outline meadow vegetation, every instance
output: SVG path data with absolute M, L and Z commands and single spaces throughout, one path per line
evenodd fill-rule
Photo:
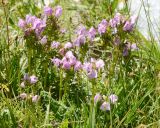
M 43 0 L 2 0 L 0 4 L 0 128 L 80 128 L 160 128 L 160 46 L 155 40 L 153 34 L 149 31 L 150 38 L 144 37 L 138 29 L 137 24 L 138 16 L 130 15 L 130 10 L 126 1 L 123 9 L 118 9 L 119 0 L 86 0 L 78 2 L 71 0 L 54 0 L 54 2 L 46 6 Z

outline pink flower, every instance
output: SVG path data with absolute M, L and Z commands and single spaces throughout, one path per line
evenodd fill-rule
M 73 55 L 72 51 L 68 51 L 65 56 L 67 60 L 70 64 L 71 65 L 75 65 L 77 61 L 75 56 Z
M 96 70 L 92 70 L 88 72 L 87 75 L 89 79 L 97 78 L 97 71 Z
M 28 73 L 25 73 L 23 79 L 25 81 L 29 81 L 30 79 Z
M 20 87 L 25 88 L 25 82 L 22 82 L 20 85 Z
M 122 20 L 122 15 L 120 13 L 116 13 L 114 17 L 115 22 L 116 20 L 117 25 L 119 25 Z
M 86 39 L 84 35 L 79 35 L 78 37 L 74 42 L 74 46 L 78 46 L 78 47 L 82 45 L 83 44 L 85 44 Z
M 26 15 L 26 20 L 25 18 L 27 25 L 33 25 L 33 22 L 37 19 L 36 16 L 33 16 L 29 14 L 30 15 Z
M 62 67 L 63 68 L 69 70 L 71 67 L 71 63 L 70 65 L 69 61 L 64 61 Z
M 40 41 L 41 44 L 44 45 L 47 43 L 47 37 L 45 35 Z
M 68 42 L 64 45 L 65 50 L 66 49 L 72 48 L 72 43 Z
M 112 18 L 109 22 L 109 25 L 113 28 L 115 28 L 120 24 L 121 20 L 121 14 L 120 13 L 116 13 L 116 14 L 113 19 Z
M 57 58 L 53 58 L 55 59 L 51 59 L 52 63 L 57 67 L 59 67 L 61 64 L 61 60 Z
M 66 49 L 62 48 L 59 50 L 59 54 L 63 56 L 65 55 L 65 50 Z
M 138 50 L 138 48 L 136 44 L 137 43 L 135 43 L 131 45 L 131 49 L 134 50 Z
M 98 26 L 98 30 L 99 34 L 104 34 L 106 31 L 108 24 L 108 23 L 104 18 Z
M 109 97 L 109 98 L 111 102 L 111 103 L 115 104 L 118 100 L 118 96 L 114 94 L 111 94 Z
M 96 31 L 94 27 L 91 27 L 88 32 L 88 39 L 89 37 L 90 41 L 93 41 L 95 37 L 96 33 Z
M 23 19 L 19 19 L 18 26 L 22 29 L 24 29 L 26 27 L 26 23 Z
M 33 23 L 33 27 L 31 28 L 35 29 L 39 29 L 42 23 L 42 20 L 38 18 L 36 18 Z
M 74 71 L 78 71 L 79 70 L 82 68 L 82 63 L 79 61 L 78 60 L 74 66 Z
M 86 29 L 86 27 L 82 25 L 78 26 L 78 28 L 76 30 L 76 34 L 80 36 L 81 35 L 85 36 L 87 32 Z
M 34 103 L 38 101 L 39 97 L 38 95 L 34 95 L 36 96 L 32 96 L 32 102 L 34 102 Z
M 48 16 L 51 16 L 53 12 L 52 8 L 48 7 L 44 7 L 44 14 Z
M 110 103 L 105 101 L 105 103 L 104 101 L 100 108 L 102 111 L 107 111 L 108 109 L 108 112 L 111 108 L 110 107 Z
M 126 47 L 124 47 L 123 52 L 123 56 L 128 56 L 129 52 L 129 49 Z
M 103 60 L 102 59 L 98 59 L 100 60 L 96 61 L 96 68 L 99 69 L 104 67 L 104 65 L 105 65 Z
M 102 100 L 102 96 L 99 94 L 101 93 L 97 93 L 94 98 L 94 104 L 98 104 L 97 103 Z
M 72 51 L 68 51 L 65 55 L 66 58 L 74 58 L 74 56 Z
M 114 40 L 114 44 L 117 45 L 121 44 L 120 43 L 120 38 L 118 37 L 117 36 Z
M 58 18 L 62 15 L 62 10 L 63 10 L 61 6 L 56 6 L 55 13 L 55 17 Z
M 90 72 L 92 69 L 92 63 L 87 62 L 83 64 L 83 70 L 87 71 L 85 72 Z
M 125 22 L 125 26 L 124 24 L 123 29 L 125 31 L 130 31 L 128 32 L 132 31 L 134 26 L 137 19 L 137 16 L 131 16 L 129 20 Z
M 54 40 L 51 44 L 51 48 L 53 49 L 56 48 L 57 49 L 59 47 L 60 43 L 55 41 Z
M 23 99 L 23 100 L 27 98 L 27 94 L 26 93 L 22 93 L 21 95 L 20 93 L 20 98 Z
M 77 61 L 76 57 L 72 57 L 74 58 L 69 58 L 68 60 L 71 66 L 74 66 L 75 65 Z
M 39 78 L 34 75 L 33 75 L 31 76 L 30 77 L 30 83 L 33 84 L 37 83 L 38 79 Z
M 116 20 L 112 19 L 110 19 L 109 23 L 112 28 L 115 28 L 117 24 Z
M 129 32 L 133 30 L 134 24 L 132 24 L 128 21 L 127 20 L 124 26 L 123 27 L 124 32 L 125 31 L 129 31 Z

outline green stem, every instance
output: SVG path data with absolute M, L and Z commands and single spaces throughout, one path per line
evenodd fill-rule
M 59 92 L 59 102 L 61 100 L 62 96 L 62 85 L 63 73 L 62 69 L 60 69 L 60 79 Z
M 31 49 L 28 49 L 28 72 L 30 75 L 31 71 L 31 61 L 32 53 Z
M 48 70 L 48 66 L 46 62 L 45 63 L 45 69 L 44 67 L 45 71 L 45 77 L 44 84 L 44 88 L 46 88 L 47 84 L 47 80 Z
M 90 114 L 91 112 L 90 119 L 90 128 L 95 128 L 96 120 L 95 118 L 96 114 L 96 110 L 95 112 L 96 108 L 96 107 L 94 103 L 94 99 L 96 88 L 95 89 L 96 85 L 96 81 L 94 79 L 92 82 L 92 94 L 90 108 Z

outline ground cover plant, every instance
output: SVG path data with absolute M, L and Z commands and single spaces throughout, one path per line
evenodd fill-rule
M 100 0 L 96 1 L 88 0 L 76 2 L 72 1 L 55 1 L 49 4 L 45 5 L 45 1 L 34 1 L 30 0 L 18 1 L 10 0 L 12 1 L 2 0 L 0 10 L 0 19 L 1 25 L 0 42 L 0 127 L 5 128 L 18 128 L 45 127 L 50 128 L 54 127 L 67 128 L 118 128 L 151 127 L 156 128 L 160 127 L 160 107 L 160 48 L 150 31 L 150 39 L 145 38 L 136 27 L 138 16 L 130 14 L 127 2 L 125 2 L 125 6 L 122 10 L 118 9 L 119 0 Z

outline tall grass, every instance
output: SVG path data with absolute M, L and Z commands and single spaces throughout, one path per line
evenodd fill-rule
M 128 57 L 123 57 L 121 51 L 122 49 L 112 45 L 114 38 L 109 32 L 105 35 L 97 38 L 97 42 L 90 45 L 85 45 L 79 49 L 77 48 L 73 50 L 77 58 L 83 62 L 88 61 L 90 57 L 97 58 L 102 58 L 105 62 L 105 67 L 99 74 L 97 79 L 89 80 L 84 72 L 79 72 L 67 71 L 63 69 L 58 70 L 50 61 L 52 57 L 59 57 L 58 51 L 54 51 L 47 50 L 40 45 L 34 45 L 36 41 L 33 36 L 28 38 L 24 37 L 24 34 L 17 25 L 19 18 L 23 18 L 28 14 L 36 15 L 40 17 L 43 9 L 38 7 L 38 1 L 43 6 L 45 1 L 19 0 L 12 0 L 10 1 L 2 0 L 0 6 L 0 43 L 0 128 L 15 128 L 20 127 L 24 128 L 37 127 L 37 128 L 44 127 L 50 128 L 55 127 L 65 128 L 69 127 L 78 128 L 113 128 L 136 127 L 140 128 L 145 127 L 151 127 L 156 128 L 160 127 L 160 106 L 160 47 L 155 40 L 151 30 L 149 31 L 150 35 L 150 40 L 143 36 L 137 28 L 135 28 L 133 33 L 125 34 L 123 31 L 119 33 L 124 42 L 126 39 L 137 44 L 139 49 L 138 51 L 133 51 Z M 64 0 L 60 1 L 56 1 L 50 4 L 51 8 L 60 5 L 63 7 L 63 12 L 62 16 L 58 21 L 50 18 L 52 24 L 48 24 L 53 27 L 45 29 L 45 34 L 48 35 L 50 44 L 53 40 L 59 41 L 62 45 L 67 42 L 73 40 L 76 27 L 81 24 L 85 25 L 87 29 L 94 25 L 95 29 L 100 22 L 104 18 L 108 20 L 114 17 L 116 11 L 128 16 L 130 14 L 127 1 L 125 4 L 126 6 L 121 10 L 116 9 L 120 1 L 116 0 L 89 0 L 81 1 L 76 3 L 71 0 L 67 1 Z M 108 95 L 115 93 L 118 97 L 118 102 L 111 105 L 111 111 L 102 111 L 100 108 L 101 104 L 99 101 L 95 106 L 94 99 L 95 93 L 100 93 L 103 95 L 103 99 L 107 100 Z M 20 85 L 23 80 L 23 76 L 26 72 L 30 75 L 35 75 L 38 77 L 38 81 L 35 85 L 26 87 L 25 89 L 20 87 Z M 64 35 L 58 33 L 60 27 L 67 29 L 67 33 Z M 32 95 L 37 95 L 39 95 L 39 99 L 36 103 L 32 102 Z M 28 95 L 28 99 L 22 100 L 20 96 L 25 91 Z M 148 12 L 146 12 L 149 28 L 153 27 L 150 20 Z M 141 5 L 145 8 L 143 0 Z

